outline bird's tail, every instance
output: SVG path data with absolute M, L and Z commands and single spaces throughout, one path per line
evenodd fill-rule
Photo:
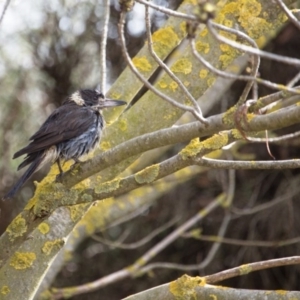
M 39 154 L 34 160 L 25 172 L 21 177 L 10 190 L 9 192 L 5 194 L 2 198 L 2 200 L 6 200 L 12 198 L 18 191 L 23 185 L 26 181 L 26 180 L 30 178 L 32 174 L 40 168 L 42 163 L 43 163 L 44 157 L 43 153 L 39 153 Z

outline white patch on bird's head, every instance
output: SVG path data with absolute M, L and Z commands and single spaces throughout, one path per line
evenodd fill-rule
M 70 97 L 70 100 L 75 102 L 77 105 L 82 106 L 85 104 L 85 103 L 79 91 L 74 92 Z

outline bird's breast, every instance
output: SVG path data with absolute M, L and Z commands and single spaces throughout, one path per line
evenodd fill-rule
M 58 145 L 60 155 L 63 159 L 68 160 L 74 158 L 78 158 L 82 156 L 87 154 L 97 146 L 98 146 L 101 136 L 102 131 L 104 124 L 104 120 L 100 114 L 95 114 L 93 121 L 86 131 L 79 135 L 73 138 Z

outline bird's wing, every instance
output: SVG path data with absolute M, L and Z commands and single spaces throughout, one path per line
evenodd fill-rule
M 24 154 L 29 154 L 46 149 L 52 146 L 71 139 L 78 136 L 87 131 L 90 126 L 95 122 L 97 117 L 94 111 L 88 107 L 80 107 L 75 104 L 67 104 L 69 105 L 64 105 L 58 108 L 51 114 L 40 128 L 30 139 L 31 143 L 14 154 L 13 158 L 16 158 Z

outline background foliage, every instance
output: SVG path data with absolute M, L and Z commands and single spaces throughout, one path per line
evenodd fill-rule
M 12 1 L 1 24 L 0 43 L 0 96 L 1 100 L 0 121 L 0 133 L 2 140 L 0 167 L 0 194 L 4 193 L 20 175 L 15 171 L 19 162 L 11 159 L 13 153 L 23 146 L 32 134 L 51 112 L 69 94 L 78 88 L 98 86 L 101 77 L 99 51 L 103 26 L 103 6 L 96 1 L 58 1 L 38 3 Z M 186 272 L 191 276 L 210 274 L 246 263 L 295 255 L 299 250 L 299 221 L 300 207 L 298 199 L 299 170 L 241 170 L 235 171 L 233 203 L 230 209 L 219 208 L 199 222 L 188 235 L 179 238 L 155 257 L 152 262 L 167 262 L 188 265 L 199 264 L 207 259 L 213 245 L 218 245 L 218 249 L 206 265 L 192 271 L 163 268 L 152 270 L 141 276 L 130 278 L 85 295 L 78 295 L 73 299 L 99 299 L 99 294 L 104 299 L 118 299 L 176 279 Z M 120 216 L 108 226 L 97 225 L 97 216 L 81 222 L 93 222 L 93 235 L 81 234 L 86 237 L 75 247 L 51 285 L 55 287 L 73 286 L 93 281 L 127 266 L 207 205 L 221 193 L 226 192 L 229 184 L 229 171 L 197 167 L 169 178 L 163 185 L 153 183 L 144 190 L 123 195 L 120 200 L 132 197 L 149 197 L 148 204 L 131 210 L 131 214 Z M 222 282 L 226 286 L 249 289 L 276 289 L 299 290 L 299 266 L 287 266 L 262 271 Z M 107 47 L 107 90 L 113 84 L 127 65 L 122 55 L 117 27 L 120 15 L 120 8 L 117 2 L 111 0 Z M 299 31 L 291 22 L 287 23 L 265 46 L 265 51 L 299 59 Z M 129 55 L 134 58 L 146 41 L 146 31 L 144 23 L 144 6 L 136 4 L 133 11 L 128 14 L 125 36 Z M 11 221 L 21 210 L 34 191 L 33 181 L 44 177 L 48 170 L 43 170 L 32 178 L 13 201 L 1 203 L 0 229 L 2 233 Z M 300 71 L 298 66 L 262 59 L 259 71 L 260 77 L 277 83 L 286 84 Z M 223 82 L 224 91 L 205 112 L 205 117 L 224 112 L 237 102 L 245 85 L 243 81 Z M 272 161 L 265 144 L 242 142 L 235 149 L 224 151 L 229 160 L 233 157 Z M 145 154 L 122 174 L 133 173 L 152 163 L 158 163 L 178 153 L 186 144 L 178 144 Z M 271 144 L 271 153 L 279 160 L 295 158 L 299 152 L 299 138 Z M 170 225 L 147 243 L 138 248 L 122 249 L 119 245 L 134 243 L 171 221 Z M 152 33 L 162 26 L 168 18 L 164 13 L 151 11 Z M 160 5 L 176 10 L 182 1 L 155 1 Z M 299 124 L 270 133 L 280 135 L 299 131 Z M 131 106 L 138 102 L 147 90 L 144 86 L 131 100 Z M 275 91 L 259 85 L 258 94 L 260 98 Z M 217 234 L 230 239 L 228 243 L 214 244 Z M 157 70 L 149 79 L 150 83 L 158 82 L 161 70 Z M 182 45 L 167 58 L 172 62 L 180 52 Z M 155 120 L 140 119 L 141 127 L 146 127 Z M 220 232 L 228 215 L 230 219 L 223 234 Z M 181 122 L 189 122 L 193 120 L 190 116 L 184 116 Z M 210 241 L 203 239 L 201 233 L 205 236 L 213 236 Z M 274 203 L 269 208 L 263 209 L 267 203 Z M 282 242 L 294 239 L 289 245 Z M 270 245 L 262 243 L 270 240 Z

